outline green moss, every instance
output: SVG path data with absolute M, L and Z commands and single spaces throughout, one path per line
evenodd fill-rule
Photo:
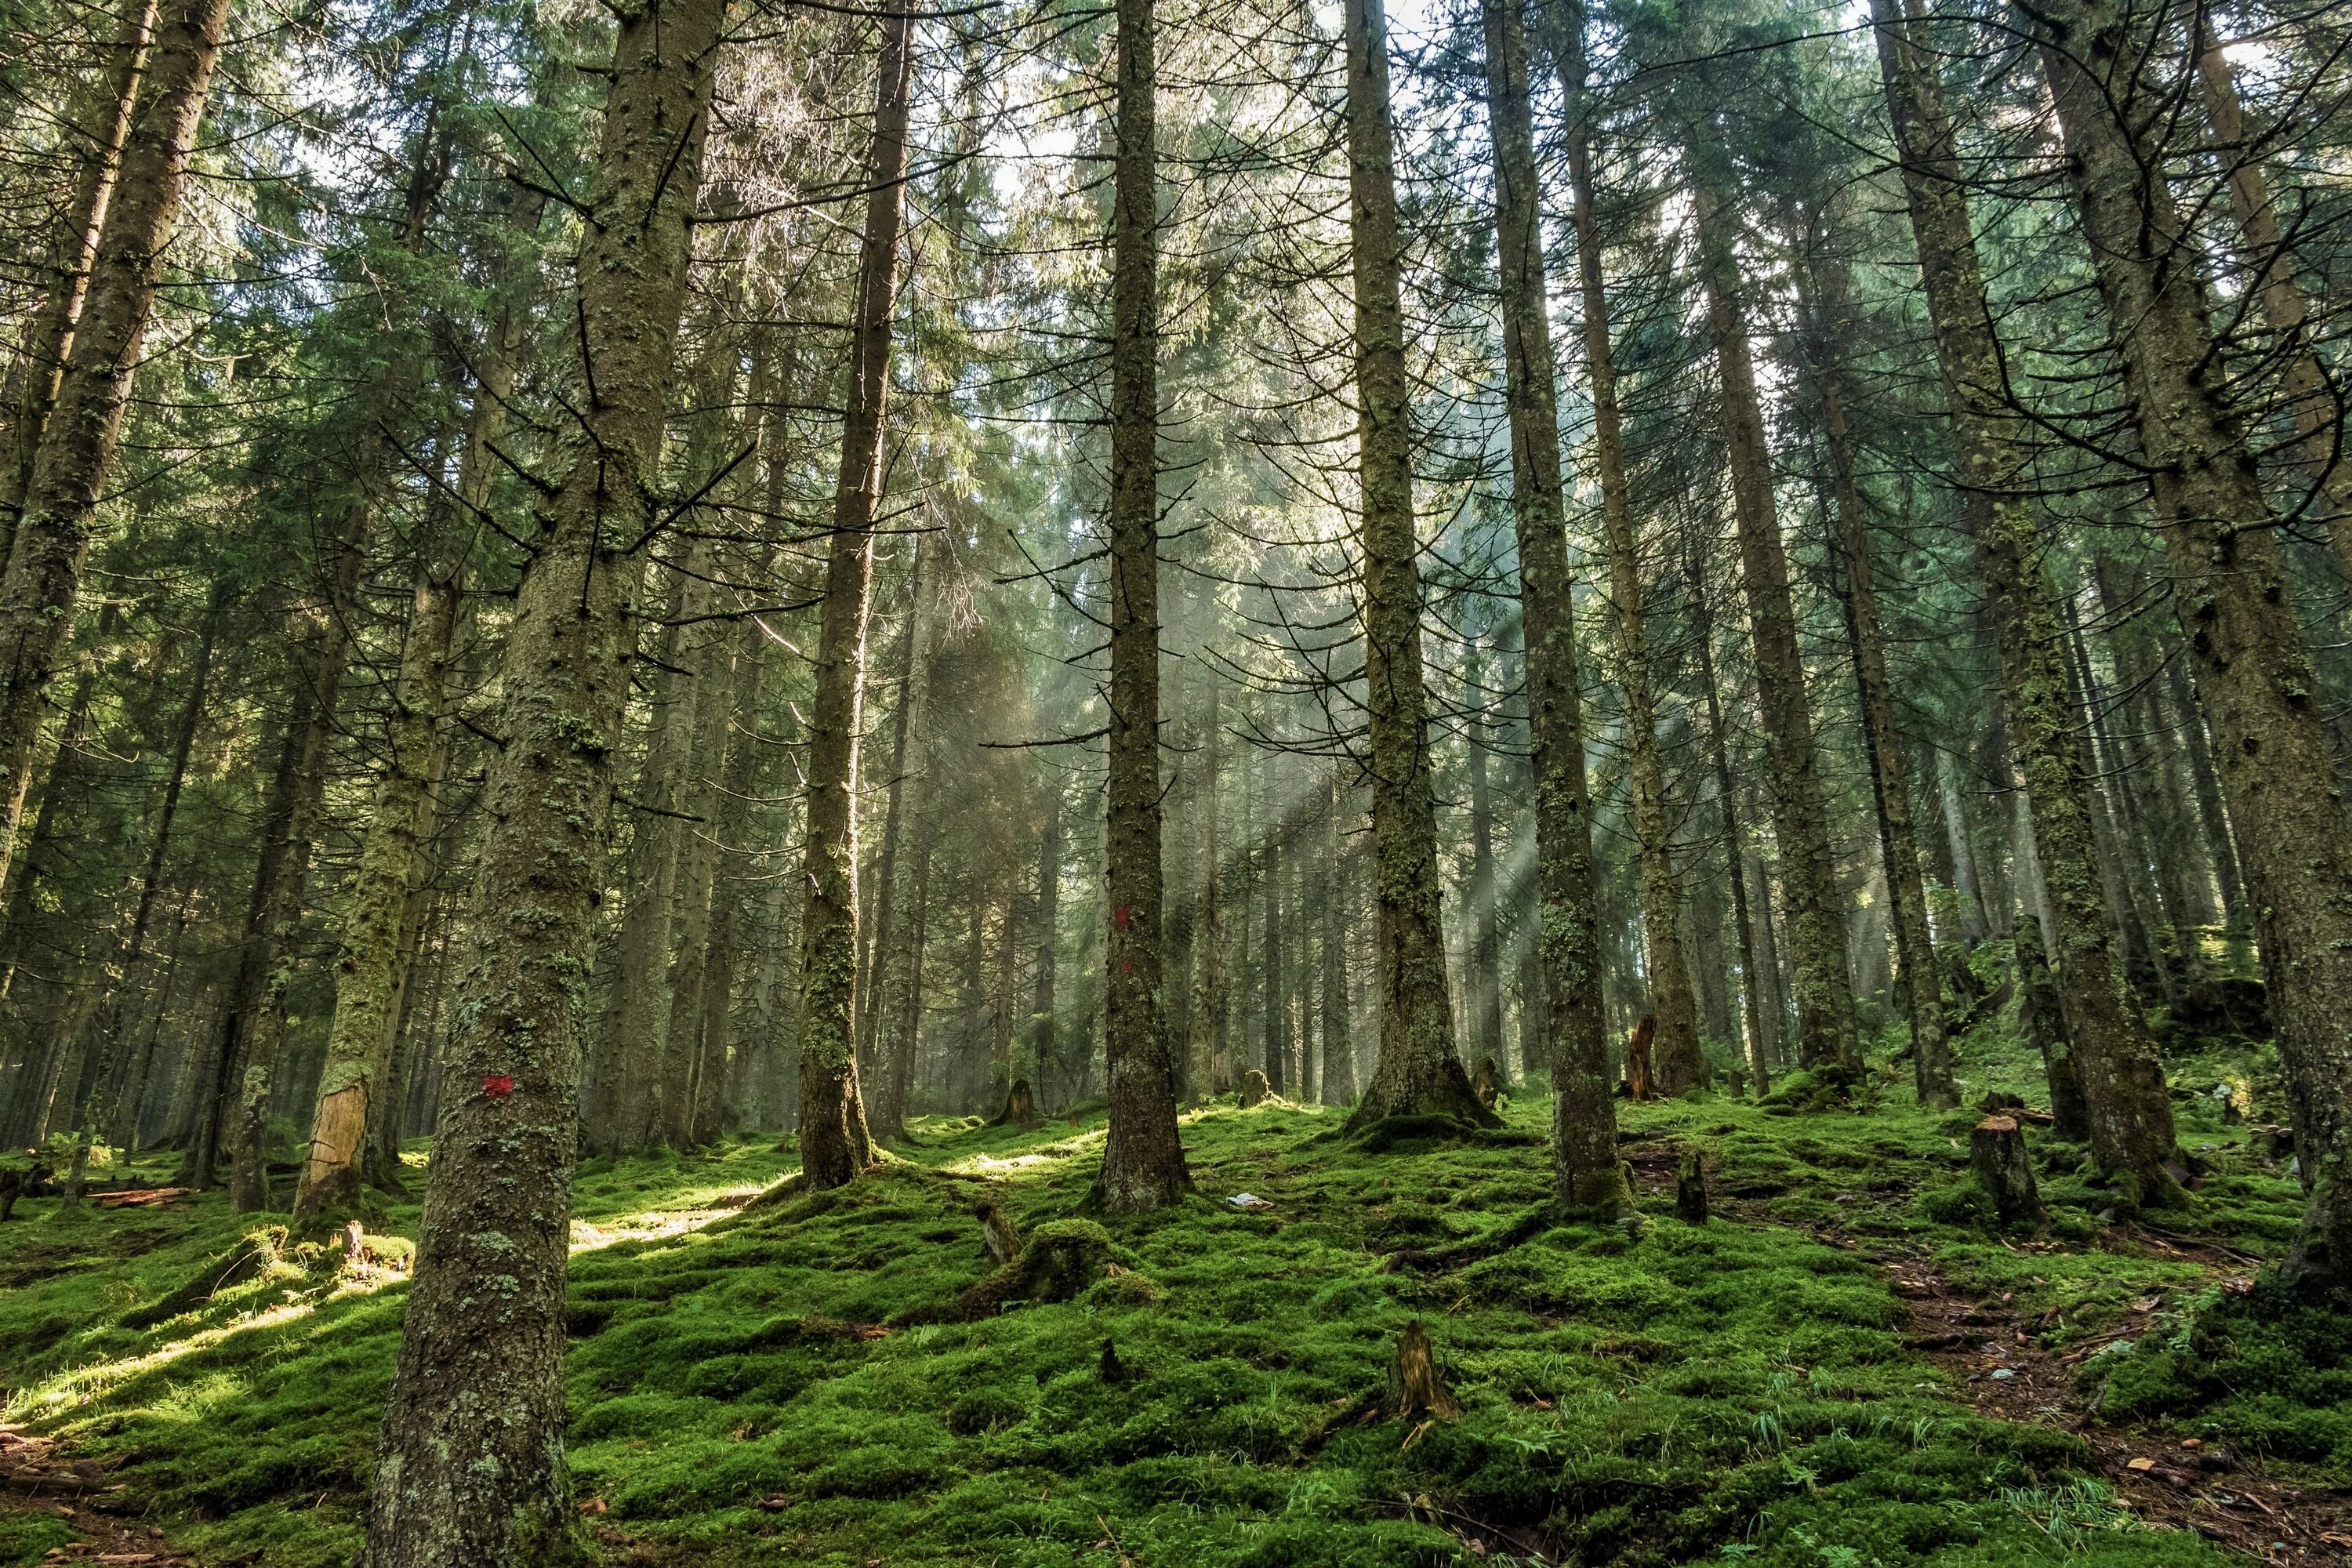
M 1076 1219 L 1101 1151 L 1102 1120 L 1034 1130 L 929 1121 L 906 1158 L 843 1190 L 740 1209 L 795 1163 L 762 1142 L 583 1166 L 569 1310 L 570 1463 L 609 1531 L 712 1568 L 768 1563 L 1281 1564 L 1447 1564 L 1541 1551 L 1602 1568 L 1731 1558 L 1787 1568 L 1848 1563 L 1972 1568 L 2052 1557 L 2125 1568 L 2219 1564 L 2201 1542 L 2136 1531 L 2082 1479 L 2090 1458 L 2071 1435 L 1970 1415 L 1932 1364 L 1906 1352 L 1883 1258 L 1927 1254 L 1953 1279 L 2042 1314 L 2053 1345 L 2143 1321 L 2177 1335 L 2214 1278 L 2210 1267 L 2114 1240 L 2080 1189 L 2067 1230 L 2005 1248 L 1980 1228 L 1964 1199 L 1967 1117 L 1925 1115 L 1886 1090 L 1874 1106 L 1808 1110 L 1702 1100 L 1623 1108 L 1643 1216 L 1639 1228 L 1552 1223 L 1539 1095 L 1512 1104 L 1507 1139 L 1446 1137 L 1381 1154 L 1336 1137 L 1339 1113 L 1288 1105 L 1197 1112 L 1184 1130 L 1200 1197 L 1140 1221 Z M 236 1247 L 248 1228 L 211 1198 L 187 1215 L 93 1214 L 0 1228 L 0 1372 L 10 1410 L 110 1460 L 181 1539 L 219 1556 L 258 1551 L 267 1568 L 349 1562 L 405 1288 L 395 1272 L 353 1282 L 331 1247 L 281 1260 L 143 1328 L 133 1321 Z M 2240 1321 L 2179 1350 L 2156 1345 L 2091 1363 L 2116 1409 L 2223 1433 L 2339 1473 L 2351 1462 L 2322 1402 L 2345 1403 L 2340 1322 Z M 1026 1237 L 1093 1262 L 1068 1300 L 1033 1300 L 966 1321 L 950 1310 L 992 1275 L 972 1217 L 978 1176 Z M 2219 1125 L 2196 1219 L 2263 1251 L 2297 1195 Z M 1420 1434 L 1370 1417 L 1400 1330 L 1424 1322 L 1465 1415 Z M 1717 1222 L 1697 1229 L 1671 1217 L 1672 1152 L 1690 1142 L 1717 1152 Z M 2020 1081 L 1996 1036 L 1962 1058 L 1971 1079 Z M 1220 1200 L 1246 1189 L 1274 1206 L 1244 1213 Z

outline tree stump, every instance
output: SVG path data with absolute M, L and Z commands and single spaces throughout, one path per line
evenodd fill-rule
M 1103 1383 L 1115 1386 L 1126 1384 L 1133 1380 L 1135 1373 L 1118 1355 L 1113 1340 L 1107 1338 L 1104 1342 L 1097 1366 L 1098 1376 Z
M 1626 1073 L 1632 1100 L 1642 1101 L 1651 1098 L 1653 1083 L 1652 1045 L 1655 1028 L 1654 1016 L 1645 1014 L 1635 1026 L 1628 1040 Z
M 1026 1079 L 1014 1079 L 1012 1083 L 1003 1108 L 989 1125 L 1012 1124 L 1025 1127 L 1034 1126 L 1039 1118 L 1032 1087 Z
M 1408 1324 L 1400 1335 L 1391 1371 L 1386 1413 L 1400 1419 L 1411 1420 L 1423 1417 L 1447 1422 L 1457 1420 L 1462 1413 L 1458 1402 L 1444 1383 L 1435 1363 L 1433 1345 L 1421 1321 L 1415 1321 Z
M 1249 1109 L 1263 1103 L 1272 1098 L 1271 1087 L 1263 1070 L 1253 1068 L 1244 1074 L 1240 1088 L 1240 1104 L 1243 1109 Z
M 1675 1207 L 1677 1217 L 1688 1224 L 1704 1226 L 1708 1223 L 1710 1216 L 1702 1155 L 1696 1149 L 1684 1152 L 1679 1164 Z
M 1976 1179 L 1992 1199 L 1997 1215 L 2005 1226 L 2037 1225 L 2046 1218 L 2019 1122 L 2011 1116 L 1993 1115 L 1986 1117 L 1971 1133 L 1971 1167 Z
M 1473 1091 L 1481 1106 L 1489 1110 L 1494 1110 L 1500 1096 L 1500 1074 L 1493 1057 L 1481 1057 L 1473 1079 Z
M 975 1213 L 982 1225 L 984 1252 L 992 1265 L 1001 1268 L 1018 1259 L 1023 1250 L 1022 1239 L 1009 1217 L 992 1202 L 983 1201 L 976 1206 Z

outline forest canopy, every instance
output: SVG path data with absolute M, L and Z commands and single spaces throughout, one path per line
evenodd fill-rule
M 449 1568 L 575 1562 L 1609 1563 L 2344 1562 L 2352 1360 L 2352 460 L 2342 441 L 2352 268 L 2352 15 L 2318 0 L 1003 0 L 905 6 L 801 0 L 14 0 L 0 19 L 0 1556 Z

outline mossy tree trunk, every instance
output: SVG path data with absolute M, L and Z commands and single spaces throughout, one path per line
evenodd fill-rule
M 1767 942 L 1760 941 L 1756 917 L 1768 911 L 1751 910 L 1748 872 L 1749 858 L 1745 819 L 1737 790 L 1714 654 L 1715 627 L 1703 546 L 1694 528 L 1685 537 L 1685 574 L 1694 615 L 1693 640 L 1707 720 L 1707 741 L 1724 825 L 1726 866 L 1738 935 L 1748 1065 L 1758 1100 L 1769 1093 L 1772 1065 L 1780 1047 L 1780 1004 Z
M 1118 0 L 1116 9 L 1118 78 L 1114 132 L 1110 426 L 1108 765 L 1106 840 L 1106 1043 L 1109 1128 L 1092 1201 L 1109 1213 L 1148 1212 L 1175 1201 L 1190 1185 L 1177 1124 L 1176 1075 L 1167 1034 L 1162 995 L 1163 879 L 1159 722 L 1158 244 L 1159 215 L 1156 22 L 1151 0 Z
M 2040 12 L 2032 26 L 2054 101 L 2081 219 L 2131 400 L 2200 705 L 2215 731 L 2221 781 L 2241 843 L 2308 1199 L 2300 1234 L 2282 1268 L 2286 1275 L 2340 1288 L 2352 1283 L 2352 831 L 2272 513 L 2231 384 L 2212 368 L 2222 356 L 2200 271 L 2200 242 L 2183 229 L 2168 186 L 2148 186 L 2144 171 L 2161 163 L 2155 117 L 2167 92 L 2141 78 L 2155 21 L 2104 0 Z
M 371 1568 L 525 1568 L 572 1560 L 575 1522 L 564 1464 L 564 1292 L 583 1016 L 610 817 L 613 767 L 636 633 L 635 616 L 672 372 L 726 0 L 649 0 L 622 8 L 577 276 L 583 420 L 568 447 L 570 468 L 541 506 L 534 548 L 519 584 L 504 662 L 503 749 L 492 772 L 473 918 L 478 928 L 445 1064 L 441 1111 L 402 1341 L 376 1457 L 366 1547 Z
M 907 129 L 913 62 L 911 12 L 885 15 L 851 349 L 850 388 L 835 501 L 811 711 L 799 1030 L 799 1125 L 803 1178 L 819 1188 L 843 1185 L 872 1161 L 873 1152 L 858 1081 L 855 1034 L 858 908 L 853 805 L 856 797 L 875 526 L 883 479 L 882 453 L 908 153 Z
M 2006 403 L 2006 384 L 1950 122 L 1935 70 L 1915 43 L 1904 0 L 1874 0 L 1877 40 L 1940 367 L 1948 395 L 1963 506 L 1987 588 L 2000 667 L 2003 726 L 2025 784 L 2023 806 L 2032 832 L 2021 840 L 2059 964 L 2094 1160 L 2103 1172 L 2129 1183 L 2141 1201 L 2161 1200 L 2175 1189 L 2164 1165 L 2174 1145 L 2168 1101 L 2142 1092 L 2155 1058 L 2115 946 L 2115 924 L 2100 884 L 2087 792 L 2074 733 L 2062 629 L 2047 581 L 2046 546 L 2027 499 L 2027 447 Z
M 1755 380 L 1724 153 L 1713 144 L 1695 141 L 1688 151 L 1694 171 L 1693 210 L 1706 310 L 1718 369 L 1743 587 L 1748 608 L 1759 704 L 1764 721 L 1768 784 L 1789 909 L 1801 1059 L 1807 1065 L 1859 1065 L 1860 1044 L 1819 750 L 1811 726 L 1789 565 L 1778 520 L 1769 446 Z
M 1488 1123 L 1455 1053 L 1445 958 L 1422 645 L 1422 591 L 1414 509 L 1410 385 L 1405 361 L 1401 285 L 1402 257 L 1383 0 L 1344 0 L 1354 365 L 1360 487 L 1363 639 L 1376 875 L 1376 964 L 1381 1021 L 1379 1062 L 1349 1125 L 1355 1130 L 1392 1115 L 1436 1114 Z
M 1619 1155 L 1603 1020 L 1591 816 L 1570 571 L 1565 546 L 1565 496 L 1540 222 L 1540 188 L 1529 106 L 1530 81 L 1524 0 L 1486 0 L 1483 16 L 1489 117 L 1496 170 L 1496 216 L 1505 332 L 1506 396 L 1511 435 L 1514 524 L 1517 547 L 1538 883 L 1534 933 L 1543 996 L 1520 1004 L 1539 1006 L 1548 1027 L 1539 1057 L 1521 1065 L 1549 1069 L 1553 1080 L 1553 1201 L 1566 1214 L 1613 1220 L 1632 1207 Z M 1571 10 L 1562 81 L 1580 96 L 1583 86 L 1581 6 Z M 1580 231 L 1590 351 L 1601 271 Z M 1610 397 L 1604 298 L 1598 330 L 1602 357 L 1593 360 L 1596 406 Z M 1572 96 L 1571 170 L 1581 154 L 1589 188 L 1589 132 Z

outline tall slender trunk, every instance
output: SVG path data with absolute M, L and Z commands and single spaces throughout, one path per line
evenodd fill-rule
M 1905 758 L 1875 590 L 1872 536 L 1855 469 L 1853 443 L 1847 426 L 1843 370 L 1835 347 L 1843 328 L 1843 280 L 1834 264 L 1826 282 L 1816 279 L 1806 303 L 1811 365 L 1829 460 L 1839 555 L 1843 558 L 1843 596 L 1863 719 L 1862 730 L 1878 823 L 1905 1005 L 1910 1026 L 1915 1085 L 1921 1105 L 1943 1110 L 1958 1106 L 1938 969 L 1934 953 Z
M 89 266 L 83 302 L 40 441 L 0 587 L 0 881 L 5 881 L 17 836 L 53 676 L 72 630 L 83 563 L 100 528 L 100 503 L 112 461 L 229 8 L 228 0 L 175 0 L 163 12 L 123 140 L 118 171 Z
M 1540 223 L 1540 193 L 1529 108 L 1529 69 L 1523 0 L 1486 0 L 1483 21 L 1491 133 L 1495 149 L 1507 396 L 1512 450 L 1513 512 L 1519 568 L 1537 884 L 1533 943 L 1538 954 L 1541 996 L 1522 998 L 1522 1009 L 1536 1008 L 1546 1028 L 1522 1068 L 1547 1069 L 1553 1082 L 1553 1202 L 1567 1215 L 1612 1219 L 1631 1210 L 1632 1197 L 1618 1154 L 1601 990 L 1600 945 L 1573 589 L 1565 544 L 1565 492 Z M 1612 395 L 1605 310 L 1593 306 L 1601 283 L 1597 251 L 1580 235 L 1579 254 L 1596 399 Z M 1571 161 L 1580 158 L 1590 184 L 1590 128 L 1584 119 L 1581 7 L 1570 16 L 1562 84 L 1571 89 Z
M 1353 1096 L 1352 1049 L 1347 989 L 1346 942 L 1349 929 L 1339 910 L 1341 854 L 1339 773 L 1336 767 L 1330 772 L 1328 787 L 1320 815 L 1323 829 L 1317 862 L 1315 902 L 1319 966 L 1318 1029 L 1318 1066 L 1312 1092 L 1318 1104 L 1343 1103 Z
M 901 11 L 884 16 L 873 135 L 866 173 L 868 190 L 853 325 L 848 402 L 835 500 L 810 725 L 799 1035 L 799 1127 L 803 1177 L 814 1187 L 839 1187 L 871 1163 L 873 1151 L 858 1083 L 855 1031 L 858 908 L 853 808 L 857 794 L 874 531 L 883 478 L 882 458 L 907 158 L 914 15 Z
M 718 1135 L 719 1091 L 725 1079 L 723 1039 L 715 1058 L 705 1030 L 709 1010 L 704 992 L 709 977 L 710 942 L 722 841 L 716 830 L 737 702 L 733 626 L 722 621 L 704 646 L 696 679 L 695 726 L 685 787 L 688 815 L 698 820 L 679 823 L 682 832 L 677 950 L 669 973 L 670 1009 L 664 1038 L 674 1089 L 665 1100 L 666 1133 L 672 1147 L 702 1147 Z
M 1405 360 L 1402 296 L 1402 243 L 1396 192 L 1384 0 L 1344 0 L 1357 437 L 1359 448 L 1363 639 L 1376 876 L 1380 1054 L 1372 1079 L 1348 1125 L 1352 1131 L 1396 1115 L 1440 1114 L 1486 1123 L 1496 1119 L 1478 1104 L 1454 1051 L 1443 928 L 1433 780 L 1426 725 L 1410 389 Z
M 135 898 L 133 913 L 112 973 L 99 1029 L 98 1069 L 93 1094 L 78 1110 L 74 1152 L 62 1194 L 68 1207 L 79 1203 L 94 1135 L 110 1128 L 115 1113 L 114 1089 L 128 1026 L 125 1016 L 126 993 L 144 957 L 147 931 L 163 873 L 195 735 L 211 693 L 210 679 L 219 627 L 229 595 L 226 580 L 214 583 L 192 662 L 188 691 L 174 728 L 165 785 Z
M 1224 1089 L 1222 1046 L 1227 1007 L 1225 900 L 1220 770 L 1223 735 L 1219 685 L 1212 679 L 1206 686 L 1201 758 L 1201 822 L 1197 882 L 1194 889 L 1187 1052 L 1190 1102 L 1199 1105 Z
M 1040 837 L 1035 914 L 1036 925 L 1033 1005 L 1029 1022 L 1030 1057 L 1041 1094 L 1049 1071 L 1059 1055 L 1056 1020 L 1057 942 L 1063 851 L 1063 791 L 1060 779 L 1049 776 L 1046 786 L 1047 796 Z
M 1500 958 L 1496 860 L 1494 852 L 1495 810 L 1489 778 L 1489 751 L 1475 725 L 1466 738 L 1470 790 L 1470 831 L 1472 863 L 1465 905 L 1471 929 L 1468 951 L 1466 1057 L 1472 1066 L 1484 1058 L 1503 1063 Z
M 2280 391 L 2297 436 L 2306 479 L 2314 487 L 2314 502 L 2345 577 L 2352 580 L 2352 454 L 2341 449 L 2341 402 L 2313 340 L 2309 302 L 2295 269 L 2295 256 L 2281 224 L 2256 141 L 2250 136 L 2234 74 L 2205 0 L 2181 0 L 2179 14 L 2195 55 L 2199 94 L 2228 184 L 2231 214 L 2240 229 L 2246 260 L 2254 269 L 2263 314 L 2276 340 L 2270 352 L 2281 362 Z
M 919 662 L 923 655 L 923 622 L 927 606 L 923 584 L 924 538 L 918 536 L 909 572 L 908 612 L 896 663 L 898 698 L 894 713 L 880 848 L 877 865 L 873 924 L 866 941 L 860 966 L 858 1039 L 870 1058 L 878 1061 L 884 971 L 887 965 L 896 909 L 896 887 L 903 826 L 909 748 L 922 705 Z M 897 1121 L 877 1118 L 873 1128 L 877 1136 L 903 1138 L 904 1127 Z
M 1697 1036 L 1696 1005 L 1681 936 L 1680 906 L 1671 847 L 1673 826 L 1660 746 L 1643 603 L 1638 525 L 1632 510 L 1603 268 L 1591 151 L 1591 105 L 1580 4 L 1568 12 L 1570 31 L 1556 52 L 1563 92 L 1571 106 L 1567 148 L 1605 541 L 1616 633 L 1616 672 L 1624 709 L 1623 738 L 1631 758 L 1634 826 L 1651 1014 L 1655 1022 L 1653 1048 L 1654 1078 L 1663 1094 L 1678 1095 L 1705 1082 L 1707 1075 Z
M 1152 0 L 1118 0 L 1111 323 L 1109 552 L 1111 558 L 1106 850 L 1106 1050 L 1109 1128 L 1092 1202 L 1113 1214 L 1149 1211 L 1174 1202 L 1191 1184 L 1178 1128 L 1176 1075 L 1162 1004 L 1164 900 L 1160 726 L 1158 533 L 1159 185 L 1156 133 L 1156 26 Z
M 337 969 L 335 1005 L 295 1213 L 299 1222 L 357 1198 L 375 1121 L 399 1113 L 391 1088 L 394 1049 L 424 908 L 423 883 L 440 780 L 447 761 L 447 680 L 464 595 L 469 548 L 459 540 L 478 531 L 495 473 L 491 447 L 504 430 L 525 323 L 515 299 L 500 303 L 481 363 L 457 473 L 452 516 L 435 510 L 418 552 L 387 742 L 387 761 L 352 888 Z M 538 230 L 545 200 L 531 195 L 517 206 L 515 227 L 526 235 Z
M 1694 615 L 1693 640 L 1708 722 L 1707 741 L 1725 829 L 1726 868 L 1738 929 L 1747 1041 L 1746 1058 L 1758 1098 L 1769 1093 L 1772 1063 L 1779 1053 L 1780 1015 L 1776 983 L 1777 960 L 1769 956 L 1769 931 L 1761 942 L 1750 905 L 1746 826 L 1737 792 L 1714 656 L 1715 627 L 1702 545 L 1696 530 L 1685 527 L 1683 566 Z M 1768 900 L 1759 877 L 1759 903 Z M 1769 920 L 1769 908 L 1755 911 Z
M 649 0 L 622 13 L 576 278 L 584 426 L 569 447 L 570 469 L 541 502 L 535 547 L 519 583 L 504 661 L 503 749 L 492 769 L 472 917 L 474 943 L 445 1059 L 439 1121 L 400 1350 L 375 1461 L 366 1551 L 372 1568 L 531 1568 L 572 1558 L 577 1524 L 564 1464 L 564 1294 L 583 1029 L 597 900 L 604 886 L 612 784 L 643 574 L 641 546 L 656 524 L 656 479 L 727 0 Z
M 2310 661 L 2295 616 L 2276 525 L 2229 382 L 2211 368 L 2220 356 L 2193 237 L 2179 233 L 2169 188 L 2147 172 L 2165 166 L 2148 115 L 2161 90 L 2140 78 L 2149 41 L 2137 31 L 2147 23 L 2106 0 L 2063 4 L 2031 20 L 2055 103 L 2084 231 L 2129 391 L 2200 705 L 2214 726 L 2221 786 L 2237 826 L 2260 951 L 2271 993 L 2307 1202 L 2300 1233 L 2282 1269 L 2290 1278 L 2337 1288 L 2352 1283 L 2352 832 Z
M 2126 1200 L 2162 1201 L 2176 1190 L 2164 1166 L 2174 1149 L 2170 1109 L 2141 1015 L 2115 950 L 2115 920 L 2100 888 L 2088 795 L 2072 725 L 2060 622 L 2047 580 L 2046 544 L 2028 502 L 2027 446 L 2007 406 L 2005 378 L 1940 79 L 1913 40 L 1903 0 L 1874 0 L 1874 18 L 1891 115 L 1903 155 L 1903 175 L 1957 450 L 1961 503 L 1990 596 L 2001 674 L 1999 696 L 2011 753 L 2024 779 L 2032 843 L 2046 902 L 2039 911 L 2057 958 L 2075 1068 L 2085 1099 L 2094 1162 L 2126 1185 Z
M 156 22 L 157 0 L 128 0 L 101 93 L 92 90 L 68 121 L 79 144 L 79 163 L 73 196 L 56 215 L 46 257 L 47 287 L 23 351 L 24 385 L 10 426 L 15 460 L 0 469 L 0 561 L 5 561 L 30 486 L 38 447 L 58 395 L 72 337 L 86 300 L 90 275 L 138 98 Z
M 1938 799 L 1954 868 L 1954 889 L 1958 900 L 1958 921 L 1964 941 L 1971 946 L 1983 942 L 1986 936 L 1986 902 L 1959 784 L 1958 765 L 1951 751 L 1939 749 L 1936 752 Z
M 1811 724 L 1789 567 L 1777 514 L 1769 450 L 1748 339 L 1748 327 L 1720 148 L 1693 142 L 1693 208 L 1709 325 L 1717 361 L 1740 560 L 1766 741 L 1767 775 L 1790 914 L 1801 1059 L 1808 1066 L 1859 1067 L 1860 1041 L 1847 961 L 1845 934 L 1819 752 Z

